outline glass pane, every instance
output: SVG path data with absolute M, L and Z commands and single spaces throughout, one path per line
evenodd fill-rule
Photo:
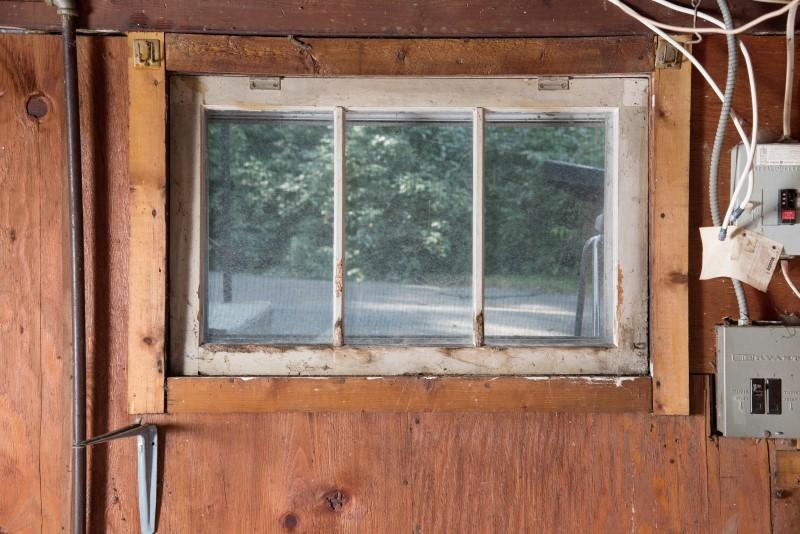
M 205 342 L 330 343 L 332 335 L 332 226 L 333 157 L 332 126 L 330 122 L 301 120 L 292 121 L 209 117 L 207 124 L 207 214 L 208 220 Z
M 509 123 L 489 122 L 486 128 L 485 163 L 485 331 L 487 342 L 513 342 L 513 338 L 578 336 L 604 338 L 603 309 L 604 286 L 602 224 L 604 206 L 605 156 L 605 132 L 603 123 L 554 124 L 529 122 Z
M 346 135 L 348 213 L 347 217 L 345 315 L 345 339 L 347 343 L 383 343 L 434 344 L 467 343 L 471 340 L 471 229 L 472 130 L 469 122 L 355 122 L 349 121 Z

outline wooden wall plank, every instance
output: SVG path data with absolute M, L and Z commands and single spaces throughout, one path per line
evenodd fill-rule
M 168 71 L 187 73 L 226 73 L 272 75 L 422 75 L 434 73 L 438 75 L 550 75 L 569 74 L 648 73 L 652 71 L 654 54 L 653 41 L 650 37 L 563 39 L 486 39 L 470 40 L 448 39 L 348 39 L 312 38 L 294 41 L 285 38 L 168 34 L 166 38 Z
M 414 463 L 406 414 L 351 414 L 265 414 L 245 416 L 173 416 L 169 418 L 164 453 L 169 462 L 190 458 L 191 467 L 166 463 L 159 532 L 183 533 L 206 532 L 314 533 L 411 532 L 411 480 Z M 124 530 L 117 522 L 113 527 Z
M 334 2 L 310 2 L 302 0 L 286 0 L 267 2 L 256 0 L 233 2 L 223 0 L 152 2 L 120 2 L 116 0 L 85 0 L 80 3 L 80 27 L 95 30 L 197 32 L 272 35 L 389 36 L 465 37 L 514 36 L 526 37 L 549 36 L 627 35 L 647 33 L 641 25 L 609 4 L 597 1 L 569 0 L 550 2 L 479 0 L 468 2 L 457 0 L 438 0 L 434 2 L 397 2 L 393 0 L 341 0 Z M 59 25 L 55 10 L 38 1 L 4 1 L 0 17 L 0 25 L 36 29 L 57 30 Z M 677 24 L 690 24 L 692 20 L 644 0 L 630 0 L 631 4 L 641 11 L 660 20 Z M 730 2 L 737 21 L 749 20 L 772 8 L 752 1 Z M 782 32 L 781 22 L 773 21 L 759 27 L 759 31 Z M 708 10 L 715 9 L 710 5 L 702 7 Z
M 129 258 L 128 404 L 129 413 L 156 413 L 164 410 L 165 337 L 166 325 L 166 249 L 167 243 L 166 220 L 166 79 L 163 60 L 155 67 L 134 66 L 133 49 L 135 40 L 148 39 L 157 41 L 163 59 L 163 34 L 155 33 L 129 33 L 128 38 L 128 51 L 130 111 L 129 115 L 130 243 L 132 251 Z
M 509 411 L 648 412 L 651 406 L 649 378 L 572 378 L 508 377 L 486 378 L 451 377 L 321 378 L 220 378 L 177 377 L 168 379 L 168 413 L 204 412 L 208 413 L 298 411 L 344 411 L 357 410 L 371 412 L 414 411 L 467 411 L 498 412 Z
M 648 415 L 570 414 L 466 414 L 462 415 L 426 414 L 416 417 L 412 426 L 414 457 L 417 463 L 412 482 L 414 495 L 425 496 L 414 500 L 414 525 L 418 532 L 484 533 L 489 532 L 709 532 L 704 494 L 703 466 L 703 416 L 661 418 Z
M 59 39 L 43 36 L 35 40 L 18 35 L 0 35 L 0 214 L 0 345 L 3 354 L 0 367 L 0 427 L 3 437 L 0 447 L 0 532 L 59 532 L 66 526 L 68 506 L 69 422 L 69 296 L 65 247 L 68 242 L 65 212 L 66 182 L 63 145 L 63 86 Z
M 650 200 L 650 353 L 653 382 L 653 409 L 656 414 L 689 414 L 688 294 L 689 234 L 688 218 L 689 200 L 689 167 L 691 80 L 691 64 L 684 61 L 679 69 L 658 69 L 654 72 L 652 91 L 654 96 L 651 117 L 653 128 L 651 154 Z

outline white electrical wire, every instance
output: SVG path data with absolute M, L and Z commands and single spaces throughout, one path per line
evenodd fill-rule
M 789 276 L 788 267 L 788 260 L 781 260 L 780 265 L 781 263 L 781 271 L 784 278 L 787 284 L 798 298 L 800 298 L 800 291 L 794 284 Z
M 791 139 L 791 114 L 793 86 L 793 78 L 795 51 L 794 36 L 796 15 L 798 6 L 795 3 L 790 9 L 787 16 L 786 38 L 787 52 L 786 74 L 783 116 L 783 140 L 787 140 Z
M 712 34 L 735 35 L 745 32 L 767 20 L 777 17 L 786 13 L 792 8 L 796 8 L 800 0 L 793 0 L 782 7 L 776 10 L 767 13 L 743 25 L 731 30 L 724 28 L 724 26 L 715 28 L 709 27 L 701 28 L 697 28 L 659 23 L 640 14 L 628 6 L 616 0 L 609 0 L 609 2 L 617 6 L 631 16 L 640 20 L 644 19 L 651 23 L 655 23 L 660 27 L 666 30 L 683 33 Z
M 754 160 L 758 118 L 757 103 L 757 96 L 754 73 L 750 56 L 746 46 L 740 42 L 739 44 L 746 64 L 751 92 L 751 97 L 753 112 L 751 139 L 749 141 L 737 116 L 732 112 L 732 119 L 746 149 L 747 153 L 747 160 L 740 176 L 736 183 L 726 215 L 722 222 L 720 238 L 724 239 L 731 221 L 731 216 L 735 213 L 734 220 L 742 213 L 749 204 L 753 188 L 752 164 Z M 619 0 L 608 0 L 613 4 L 660 36 L 685 56 L 702 75 L 720 100 L 724 100 L 724 95 L 708 72 L 696 58 L 677 41 L 664 32 L 661 28 L 669 29 L 669 25 L 665 25 L 641 15 Z M 680 12 L 694 15 L 694 10 L 673 4 L 665 0 L 652 0 L 660 4 Z M 724 29 L 724 23 L 698 10 L 697 16 L 714 24 Z M 737 209 L 736 200 L 739 196 L 745 180 L 747 180 L 747 193 Z M 692 28 L 687 28 L 687 32 L 692 32 Z M 796 4 L 800 0 L 792 0 Z

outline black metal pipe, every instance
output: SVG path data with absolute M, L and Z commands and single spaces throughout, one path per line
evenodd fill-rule
M 84 247 L 80 123 L 77 68 L 76 31 L 76 11 L 59 9 L 62 21 L 66 122 L 66 150 L 69 192 L 69 202 L 72 309 L 72 466 L 71 534 L 84 534 L 86 530 L 86 481 L 87 477 L 86 450 L 82 443 L 86 438 L 86 365 L 85 308 Z

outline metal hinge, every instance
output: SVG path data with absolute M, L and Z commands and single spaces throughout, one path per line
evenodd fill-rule
M 682 53 L 665 40 L 659 37 L 656 51 L 655 66 L 656 69 L 680 69 L 683 59 Z
M 251 90 L 281 90 L 281 77 L 251 77 L 250 80 L 249 86 Z
M 570 86 L 570 81 L 569 77 L 540 77 L 537 81 L 538 90 L 543 91 L 554 91 L 569 90 Z
M 140 67 L 159 67 L 162 61 L 161 42 L 157 39 L 135 39 L 133 42 L 133 55 L 134 65 Z

